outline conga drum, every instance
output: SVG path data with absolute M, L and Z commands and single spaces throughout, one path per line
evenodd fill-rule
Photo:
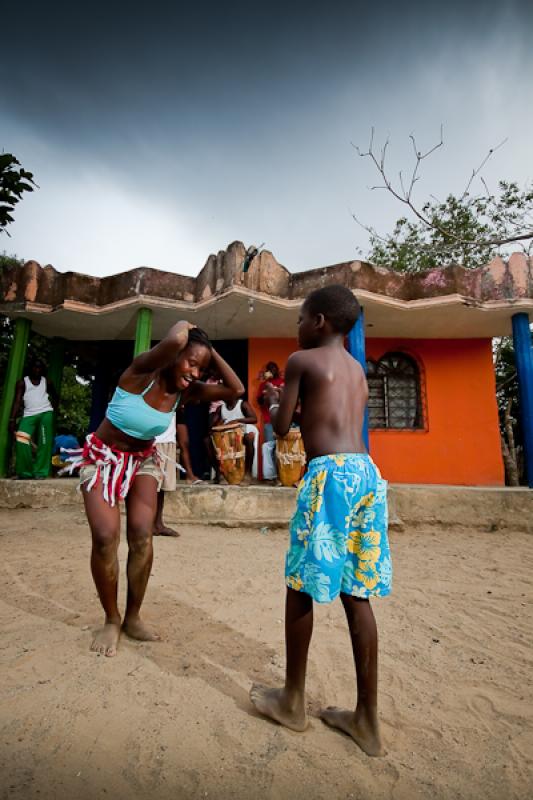
M 306 459 L 301 433 L 299 429 L 290 429 L 286 436 L 282 437 L 276 437 L 276 457 L 277 461 L 279 478 L 283 486 L 289 487 L 298 483 L 304 474 Z
M 214 426 L 211 430 L 211 438 L 214 446 L 217 459 L 219 462 L 221 471 L 228 484 L 234 485 L 242 483 L 245 472 L 244 424 L 237 422 L 230 422 L 225 424 Z

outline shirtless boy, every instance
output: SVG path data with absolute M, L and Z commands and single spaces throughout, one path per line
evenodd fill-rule
M 291 355 L 287 363 L 284 389 L 268 388 L 267 399 L 275 433 L 283 437 L 289 430 L 299 399 L 302 407 L 298 420 L 310 466 L 299 487 L 296 510 L 290 525 L 290 544 L 286 559 L 286 675 L 284 688 L 275 689 L 254 685 L 249 696 L 259 712 L 295 731 L 303 731 L 307 726 L 305 683 L 307 660 L 313 625 L 313 602 L 330 602 L 340 595 L 349 627 L 356 670 L 357 700 L 355 711 L 329 707 L 320 713 L 324 722 L 347 733 L 369 756 L 383 755 L 378 720 L 377 706 L 378 662 L 377 629 L 369 598 L 390 594 L 392 573 L 387 533 L 386 484 L 367 452 L 361 435 L 368 390 L 363 368 L 344 348 L 344 339 L 360 314 L 358 302 L 349 290 L 337 284 L 311 292 L 303 304 L 298 321 L 298 339 L 302 350 Z

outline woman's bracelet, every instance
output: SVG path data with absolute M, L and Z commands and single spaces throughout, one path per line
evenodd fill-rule
M 269 406 L 269 412 L 270 412 L 274 409 L 280 408 L 279 407 L 280 403 L 276 403 Z

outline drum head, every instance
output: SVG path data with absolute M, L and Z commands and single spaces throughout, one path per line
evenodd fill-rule
M 231 422 L 214 426 L 211 429 L 212 432 L 220 432 L 234 430 L 234 429 L 242 427 L 242 423 L 237 421 Z
M 293 428 L 288 431 L 286 435 L 282 437 L 275 435 L 275 439 L 279 442 L 290 441 L 301 438 L 301 432 L 299 428 Z

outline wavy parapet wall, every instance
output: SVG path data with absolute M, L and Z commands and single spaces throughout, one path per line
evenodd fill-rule
M 314 289 L 333 283 L 341 283 L 357 292 L 409 301 L 458 295 L 475 303 L 489 303 L 493 301 L 511 301 L 533 297 L 533 260 L 520 253 L 514 254 L 506 261 L 498 257 L 485 266 L 475 269 L 453 266 L 434 269 L 414 275 L 396 272 L 358 260 L 313 269 L 298 273 L 291 273 L 268 251 L 262 251 L 253 261 L 248 272 L 242 270 L 246 247 L 240 242 L 233 242 L 227 248 L 209 257 L 197 277 L 190 277 L 146 267 L 140 267 L 108 277 L 99 278 L 74 272 L 59 273 L 50 265 L 42 267 L 35 261 L 28 261 L 24 265 L 3 269 L 0 274 L 1 312 L 9 314 L 13 310 L 21 310 L 27 303 L 57 308 L 67 301 L 102 307 L 140 296 L 192 303 L 201 303 L 237 287 L 274 298 L 289 300 L 301 299 Z

